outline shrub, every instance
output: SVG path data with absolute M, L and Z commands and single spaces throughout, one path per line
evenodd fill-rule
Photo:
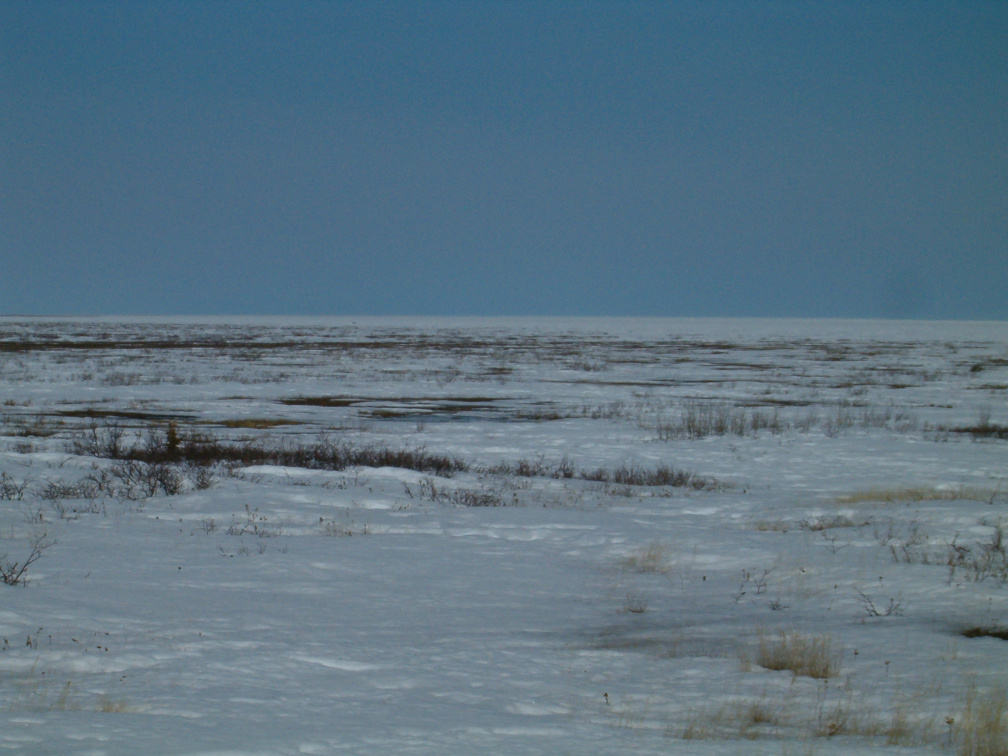
M 33 536 L 30 542 L 31 546 L 28 556 L 20 561 L 10 559 L 6 554 L 0 557 L 0 582 L 8 585 L 27 584 L 26 573 L 29 567 L 41 558 L 44 551 L 55 543 L 44 534 Z
M 446 477 L 468 469 L 467 463 L 456 457 L 430 453 L 423 449 L 392 448 L 373 445 L 360 446 L 323 437 L 313 444 L 271 443 L 261 440 L 224 441 L 212 435 L 192 432 L 183 435 L 170 422 L 164 431 L 149 428 L 141 443 L 127 444 L 124 429 L 113 421 L 101 427 L 94 420 L 87 429 L 71 437 L 69 450 L 74 453 L 154 466 L 155 488 L 174 485 L 160 465 L 186 463 L 200 466 L 212 466 L 216 464 L 271 464 L 312 469 L 343 470 L 354 466 L 404 468 Z M 126 470 L 127 475 L 135 477 L 135 470 Z
M 699 490 L 715 486 L 711 481 L 684 470 L 678 470 L 662 464 L 653 470 L 631 466 L 622 466 L 611 471 L 600 468 L 594 471 L 583 471 L 577 476 L 585 480 L 622 485 L 657 487 L 663 486 L 672 487 L 687 487 Z
M 0 500 L 14 500 L 18 501 L 22 500 L 24 492 L 27 487 L 27 481 L 23 480 L 19 482 L 4 472 L 0 474 Z
M 493 490 L 460 488 L 451 492 L 449 499 L 453 504 L 466 507 L 496 507 L 505 506 L 505 503 L 499 494 Z
M 71 435 L 68 447 L 70 452 L 82 456 L 90 456 L 113 459 L 120 459 L 125 451 L 124 441 L 125 433 L 125 428 L 114 419 L 106 420 L 103 426 L 93 417 L 86 428 Z
M 716 480 L 698 475 L 689 471 L 677 469 L 661 463 L 654 469 L 623 465 L 612 470 L 601 468 L 590 470 L 579 468 L 565 456 L 557 465 L 551 466 L 540 459 L 533 461 L 523 459 L 513 464 L 505 462 L 493 466 L 482 468 L 481 472 L 492 475 L 527 477 L 545 477 L 557 479 L 577 479 L 616 485 L 658 487 L 682 487 L 700 490 L 717 488 L 719 484 Z
M 990 637 L 1002 640 L 1008 640 L 1008 628 L 1002 627 L 995 624 L 989 627 L 976 626 L 967 628 L 961 631 L 962 636 L 968 638 L 973 638 Z
M 112 474 L 120 480 L 126 488 L 122 492 L 128 499 L 146 498 L 153 497 L 160 491 L 167 495 L 177 495 L 183 492 L 185 487 L 184 479 L 174 467 L 165 463 L 146 464 L 133 459 L 129 459 L 115 466 L 112 470 Z
M 1005 540 L 1003 522 L 994 523 L 990 541 L 978 543 L 974 546 L 958 544 L 958 534 L 949 546 L 947 561 L 950 582 L 955 579 L 957 572 L 966 580 L 974 582 L 981 582 L 990 577 L 1002 583 L 1008 582 L 1008 551 Z

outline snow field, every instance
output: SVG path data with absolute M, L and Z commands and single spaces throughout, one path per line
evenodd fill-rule
M 1008 628 L 1006 589 L 994 543 L 1006 516 L 1005 440 L 964 432 L 987 413 L 987 429 L 1005 423 L 1008 329 L 999 324 L 891 324 L 716 321 L 366 322 L 7 321 L 0 322 L 0 435 L 2 555 L 20 560 L 33 533 L 55 541 L 27 571 L 28 585 L 0 586 L 0 751 L 68 754 L 325 753 L 1004 753 L 1004 731 L 988 725 L 995 745 L 984 752 L 976 719 L 1008 686 L 1008 643 L 996 636 L 965 638 L 963 630 Z M 184 481 L 179 495 L 125 496 L 114 475 L 117 460 L 70 453 L 70 439 L 89 424 L 122 423 L 131 442 L 172 420 L 182 432 L 292 444 L 327 436 L 360 445 L 425 450 L 466 460 L 470 469 L 447 477 L 401 468 L 304 469 L 268 463 L 214 466 L 210 488 L 196 488 L 194 468 L 177 465 Z M 677 423 L 692 404 L 778 415 L 779 429 L 662 438 L 661 423 Z M 581 472 L 669 465 L 717 481 L 704 489 L 632 485 L 550 476 L 564 460 Z M 55 500 L 42 496 L 104 471 L 120 490 Z M 829 662 L 828 678 L 793 673 L 788 664 L 807 672 L 817 653 Z M 522 460 L 545 472 L 529 477 L 499 471 Z

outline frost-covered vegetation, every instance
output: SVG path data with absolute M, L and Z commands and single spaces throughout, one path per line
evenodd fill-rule
M 1001 324 L 713 321 L 642 321 L 56 320 L 7 318 L 0 328 L 0 748 L 29 753 L 619 753 L 1008 753 L 1008 445 L 1008 326 Z

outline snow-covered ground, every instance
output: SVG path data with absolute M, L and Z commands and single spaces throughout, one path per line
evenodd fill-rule
M 16 586 L 0 585 L 0 750 L 37 754 L 622 753 L 1004 753 L 1008 714 L 1008 567 L 998 535 L 1008 522 L 1008 324 L 734 320 L 42 319 L 0 318 L 0 567 L 7 571 L 40 549 Z M 219 446 L 288 449 L 320 446 L 442 455 L 467 465 L 447 477 L 428 470 L 354 465 L 339 470 L 292 466 L 277 458 L 200 468 L 177 458 L 163 464 L 174 495 L 143 488 L 147 463 L 87 454 L 87 436 L 104 443 L 118 427 L 123 449 L 166 440 L 169 421 L 182 440 L 213 437 Z M 648 485 L 647 474 L 669 469 L 694 473 L 688 485 Z M 974 748 L 983 735 L 1003 750 Z

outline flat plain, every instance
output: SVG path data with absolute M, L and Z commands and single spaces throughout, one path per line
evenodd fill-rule
M 1008 509 L 1008 324 L 841 321 L 519 319 L 2 319 L 0 336 L 0 751 L 73 754 L 520 753 L 865 753 L 1008 754 Z

